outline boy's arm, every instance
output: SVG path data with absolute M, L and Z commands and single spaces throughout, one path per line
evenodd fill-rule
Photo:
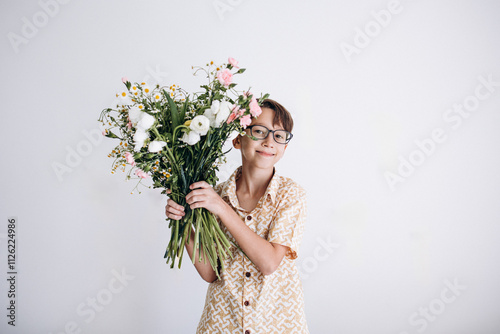
M 200 276 L 206 281 L 210 283 L 216 280 L 217 277 L 208 259 L 205 264 L 206 255 L 204 250 L 202 248 L 202 256 L 203 258 L 201 262 L 199 260 L 199 254 L 197 250 L 195 257 L 195 261 L 194 265 Z M 166 214 L 168 218 L 172 219 L 177 220 L 181 219 L 184 215 L 184 207 L 178 204 L 170 198 L 167 202 L 166 210 Z M 189 255 L 190 260 L 192 258 L 194 245 L 194 231 L 192 226 L 191 229 L 189 239 L 189 243 L 186 242 L 185 247 Z M 170 194 L 170 191 L 166 192 Z
M 213 189 L 208 183 L 202 181 L 193 184 L 190 188 L 195 190 L 190 193 L 186 196 L 186 201 L 192 209 L 203 207 L 207 209 L 219 217 L 222 222 L 241 248 L 254 264 L 258 267 L 262 274 L 269 275 L 273 273 L 278 267 L 288 250 L 287 246 L 269 242 L 254 232 L 243 222 L 239 216 Z

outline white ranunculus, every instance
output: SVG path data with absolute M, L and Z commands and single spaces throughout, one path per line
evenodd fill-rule
M 149 143 L 148 150 L 149 152 L 153 152 L 154 153 L 161 151 L 162 149 L 166 144 L 166 142 L 162 141 L 152 141 Z
M 135 124 L 136 123 L 140 121 L 143 116 L 144 116 L 145 112 L 141 111 L 138 107 L 134 106 L 135 107 L 131 107 L 128 112 L 130 121 Z
M 133 137 L 134 143 L 135 143 L 134 150 L 136 151 L 140 151 L 144 144 L 144 142 L 149 136 L 149 134 L 144 131 L 140 129 L 138 129 L 135 133 Z
M 216 115 L 213 113 L 212 109 L 206 109 L 203 115 L 209 119 L 211 128 L 212 127 L 216 127 L 215 126 Z
M 189 131 L 189 133 L 184 133 L 183 138 L 182 136 L 181 140 L 189 145 L 194 145 L 200 140 L 200 136 L 197 132 L 193 131 Z
M 202 136 L 206 135 L 210 127 L 210 119 L 203 115 L 198 115 L 192 119 L 190 125 L 190 129 L 196 132 L 200 135 Z
M 222 123 L 224 123 L 230 115 L 232 107 L 233 107 L 230 103 L 226 101 L 222 101 L 220 104 L 219 110 L 216 116 L 215 123 L 215 127 L 220 127 Z
M 140 120 L 137 125 L 137 128 L 145 131 L 149 129 L 153 125 L 156 120 L 156 118 L 146 113 L 145 113 Z
M 211 109 L 213 115 L 216 115 L 219 111 L 220 105 L 220 101 L 218 100 L 214 100 L 212 103 L 210 110 Z

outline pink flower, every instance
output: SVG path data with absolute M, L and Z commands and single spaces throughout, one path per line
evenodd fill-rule
M 251 117 L 250 115 L 246 115 L 240 118 L 240 124 L 244 129 L 249 125 L 251 124 Z
M 254 96 L 253 95 L 251 101 L 249 105 L 250 109 L 250 113 L 251 113 L 253 117 L 258 117 L 262 112 L 262 110 Z
M 234 121 L 237 117 L 237 114 L 234 112 L 232 112 L 229 116 L 226 122 L 228 124 L 229 124 Z
M 135 171 L 135 175 L 136 175 L 141 178 L 147 178 L 148 176 L 148 174 L 143 171 L 144 170 L 138 169 Z
M 103 136 L 106 136 L 106 131 L 108 130 L 103 130 L 102 133 Z
M 130 80 L 126 77 L 122 77 L 122 82 L 125 83 L 129 81 Z
M 132 124 L 130 120 L 129 121 L 127 124 L 127 128 L 130 130 L 132 128 Z
M 230 58 L 229 56 L 228 61 L 234 68 L 240 68 L 236 65 L 238 65 L 238 61 L 231 57 Z
M 217 78 L 221 84 L 227 87 L 232 83 L 232 76 L 233 76 L 230 70 L 226 68 L 222 70 L 217 73 Z
M 126 152 L 125 155 L 126 162 L 131 165 L 134 166 L 136 165 L 133 155 L 129 152 Z

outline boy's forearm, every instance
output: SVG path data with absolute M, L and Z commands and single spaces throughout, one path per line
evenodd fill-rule
M 203 258 L 201 262 L 199 260 L 199 253 L 200 252 L 196 251 L 194 265 L 201 277 L 206 281 L 210 283 L 214 281 L 217 277 L 210 263 L 206 257 L 205 250 L 204 252 L 203 248 L 201 253 Z M 185 246 L 191 261 L 194 249 L 194 231 L 192 227 L 191 228 L 189 240 L 189 244 L 186 242 Z
M 244 223 L 239 215 L 226 203 L 223 213 L 219 217 L 224 225 L 234 238 L 238 244 L 245 253 L 264 275 L 268 275 L 275 271 L 284 256 L 284 252 L 279 252 L 272 244 L 254 232 Z

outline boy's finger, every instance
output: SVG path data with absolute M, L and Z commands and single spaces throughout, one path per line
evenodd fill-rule
M 212 187 L 205 181 L 199 181 L 190 185 L 190 189 L 203 188 L 207 188 Z
M 184 207 L 180 205 L 174 201 L 170 199 L 168 199 L 167 202 L 167 206 L 169 206 L 173 208 L 177 208 L 176 209 L 184 211 Z
M 172 207 L 173 206 L 168 206 L 166 207 L 166 211 L 167 217 L 170 213 L 171 215 L 184 216 L 185 214 L 183 210 L 182 211 Z

